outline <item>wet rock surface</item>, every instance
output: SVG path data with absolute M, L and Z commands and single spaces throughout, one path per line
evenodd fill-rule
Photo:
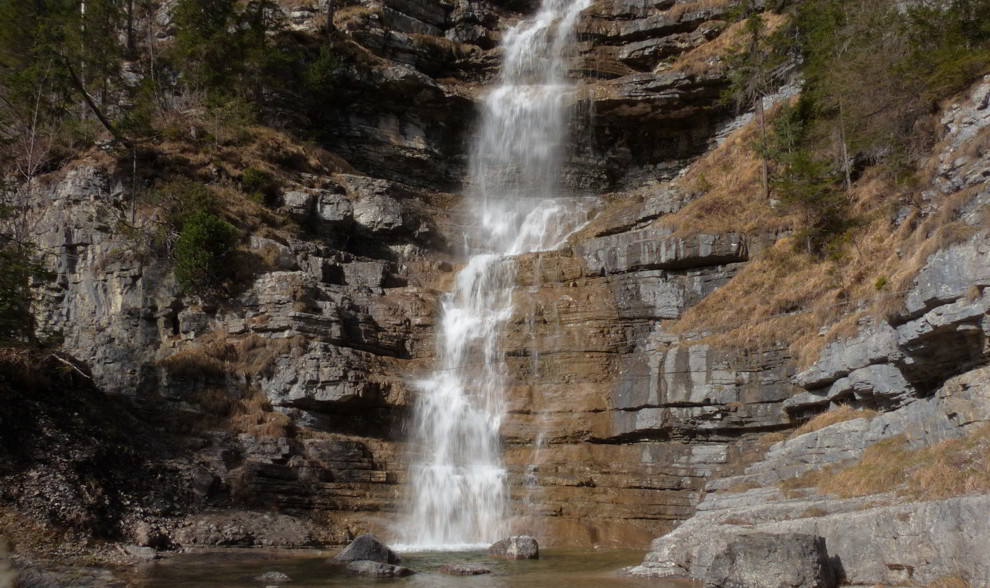
M 539 547 L 537 541 L 531 536 L 520 535 L 507 538 L 499 541 L 489 547 L 487 552 L 489 556 L 498 558 L 520 560 L 535 559 L 539 559 Z
M 416 572 L 408 568 L 375 561 L 363 560 L 358 560 L 347 563 L 346 570 L 349 574 L 380 578 L 402 577 L 412 575 Z
M 397 564 L 401 561 L 400 557 L 372 534 L 366 533 L 356 538 L 343 550 L 334 556 L 330 561 L 336 563 L 344 563 L 358 561 L 368 561 L 386 564 Z
M 261 583 L 276 584 L 291 582 L 293 580 L 286 574 L 281 572 L 274 571 L 270 572 L 267 572 L 256 577 L 255 580 Z
M 441 567 L 441 572 L 449 575 L 460 576 L 470 576 L 491 574 L 492 570 L 483 566 L 470 564 L 448 564 Z

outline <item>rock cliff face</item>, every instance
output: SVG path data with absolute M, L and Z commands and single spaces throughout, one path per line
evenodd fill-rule
M 860 320 L 856 333 L 825 345 L 815 362 L 789 378 L 797 393 L 784 398 L 775 416 L 778 422 L 797 422 L 841 405 L 877 411 L 771 444 L 733 474 L 708 481 L 696 514 L 673 532 L 655 540 L 643 564 L 628 571 L 641 576 L 689 576 L 708 581 L 719 574 L 717 563 L 732 542 L 755 532 L 776 535 L 799 533 L 821 537 L 837 577 L 848 584 L 933 585 L 951 580 L 979 586 L 990 582 L 990 573 L 982 546 L 987 541 L 985 489 L 965 476 L 980 475 L 982 466 L 966 464 L 966 451 L 983 452 L 990 413 L 990 397 L 986 388 L 988 316 L 985 283 L 990 265 L 985 228 L 980 214 L 986 195 L 987 161 L 958 155 L 990 121 L 987 112 L 990 80 L 984 80 L 943 113 L 944 137 L 931 187 L 923 195 L 930 210 L 937 208 L 939 200 L 962 196 L 958 217 L 976 230 L 927 256 L 900 301 L 885 317 Z M 912 494 L 897 478 L 883 477 L 882 467 L 909 469 L 911 478 L 944 478 L 948 488 L 933 490 L 935 479 L 915 481 L 929 490 Z M 948 458 L 954 464 L 936 474 L 934 468 Z M 965 479 L 948 481 L 947 471 L 959 472 Z M 951 454 L 954 439 L 962 448 Z M 828 485 L 832 478 L 847 486 Z M 942 450 L 955 457 L 936 457 Z
M 681 234 L 660 222 L 696 198 L 668 181 L 712 145 L 731 116 L 715 104 L 725 81 L 716 70 L 695 75 L 667 67 L 670 60 L 718 37 L 727 26 L 719 2 L 597 0 L 581 17 L 578 61 L 571 74 L 582 82 L 566 184 L 579 193 L 609 193 L 602 212 L 561 250 L 518 257 L 517 312 L 503 341 L 512 383 L 503 435 L 519 527 L 549 545 L 642 546 L 700 511 L 668 539 L 659 540 L 640 572 L 693 574 L 717 556 L 698 539 L 725 519 L 752 512 L 751 525 L 762 531 L 824 535 L 829 554 L 841 557 L 849 581 L 886 582 L 906 568 L 924 581 L 952 571 L 885 555 L 906 549 L 899 545 L 879 546 L 880 572 L 858 562 L 860 546 L 843 534 L 845 516 L 871 520 L 882 526 L 944 524 L 981 506 L 979 497 L 938 502 L 902 521 L 903 505 L 858 512 L 863 501 L 790 500 L 768 486 L 817 466 L 859 456 L 870 443 L 901 433 L 917 444 L 950 438 L 987 419 L 978 377 L 987 361 L 989 244 L 980 224 L 987 197 L 985 160 L 950 155 L 988 126 L 987 83 L 945 113 L 947 140 L 926 203 L 971 190 L 961 216 L 980 231 L 928 258 L 899 310 L 886 320 L 863 321 L 856 336 L 829 344 L 814 365 L 800 371 L 785 342 L 742 351 L 675 328 L 684 312 L 733 279 L 774 234 Z M 187 464 L 170 474 L 193 491 L 177 514 L 163 512 L 124 532 L 128 541 L 149 545 L 314 545 L 343 542 L 365 531 L 384 533 L 400 504 L 405 477 L 402 427 L 415 392 L 409 382 L 431 365 L 438 296 L 452 281 L 460 238 L 455 193 L 464 181 L 465 147 L 480 86 L 496 73 L 499 32 L 535 4 L 527 1 L 362 0 L 332 16 L 340 41 L 364 57 L 340 66 L 347 83 L 332 111 L 325 146 L 348 164 L 335 173 L 301 175 L 279 195 L 278 213 L 288 224 L 244 238 L 241 249 L 248 266 L 242 288 L 221 302 L 182 295 L 166 261 L 136 254 L 115 220 L 127 215 L 133 198 L 124 169 L 78 161 L 36 185 L 28 214 L 36 241 L 51 257 L 57 278 L 46 290 L 40 325 L 63 338 L 63 348 L 87 367 L 97 388 L 135 404 L 140 418 L 169 424 Z M 844 423 L 765 448 L 760 435 L 788 429 L 839 402 L 889 412 L 871 421 Z M 301 32 L 316 30 L 327 17 L 324 3 L 284 3 L 291 23 Z M 822 519 L 787 520 L 813 506 L 827 511 Z M 739 496 L 719 493 L 737 483 L 762 486 Z M 265 519 L 243 513 L 261 508 L 279 511 Z M 969 546 L 945 554 L 967 558 Z
M 50 255 L 58 277 L 45 294 L 42 328 L 63 337 L 65 350 L 86 365 L 99 389 L 133 400 L 149 419 L 174 422 L 196 465 L 182 474 L 199 492 L 183 522 L 155 521 L 175 544 L 307 544 L 343 541 L 362 530 L 382 531 L 400 502 L 403 476 L 402 428 L 410 402 L 409 378 L 430 366 L 437 295 L 453 276 L 458 227 L 452 195 L 464 181 L 465 150 L 479 88 L 497 73 L 497 45 L 503 28 L 536 6 L 525 2 L 371 0 L 339 9 L 332 18 L 340 42 L 348 46 L 337 74 L 347 80 L 330 112 L 325 146 L 348 163 L 354 173 L 299 177 L 280 193 L 280 211 L 299 229 L 251 235 L 241 247 L 249 269 L 242 289 L 221 302 L 181 295 L 167 261 L 140 254 L 118 227 L 132 207 L 131 178 L 111 165 L 74 164 L 35 185 L 29 215 L 39 247 Z M 505 435 L 517 496 L 553 518 L 548 536 L 577 543 L 641 543 L 689 514 L 704 480 L 727 459 L 727 445 L 693 446 L 690 438 L 733 438 L 720 420 L 758 429 L 764 416 L 710 408 L 705 392 L 742 372 L 740 388 L 754 387 L 753 369 L 766 369 L 768 378 L 784 378 L 777 357 L 737 359 L 703 347 L 672 349 L 659 326 L 725 282 L 748 256 L 745 239 L 738 235 L 706 235 L 684 240 L 645 225 L 688 198 L 668 191 L 644 198 L 642 211 L 603 222 L 572 249 L 522 258 L 520 314 L 506 340 L 515 382 Z M 582 18 L 579 65 L 572 71 L 584 87 L 574 131 L 578 146 L 565 174 L 574 190 L 601 192 L 627 189 L 667 177 L 705 149 L 725 115 L 715 104 L 721 81 L 656 70 L 657 64 L 717 36 L 724 26 L 717 9 L 670 11 L 674 3 L 596 2 Z M 266 538 L 265 528 L 214 510 L 262 506 L 330 524 L 323 529 Z M 325 24 L 327 5 L 285 4 L 291 27 L 311 34 Z M 692 368 L 667 382 L 650 381 L 666 364 Z M 602 513 L 601 503 L 619 500 L 626 505 L 622 513 Z M 154 211 L 139 205 L 137 224 L 154 221 Z

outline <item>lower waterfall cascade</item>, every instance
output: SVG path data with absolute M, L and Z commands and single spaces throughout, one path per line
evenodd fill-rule
M 567 64 L 579 13 L 590 5 L 590 0 L 544 0 L 536 15 L 506 31 L 503 41 L 503 69 L 500 84 L 483 97 L 480 127 L 470 153 L 469 184 L 465 199 L 472 228 L 467 230 L 467 263 L 457 274 L 452 292 L 443 298 L 437 345 L 437 364 L 432 374 L 414 383 L 419 391 L 409 440 L 413 451 L 408 480 L 408 506 L 398 532 L 402 550 L 450 550 L 486 546 L 509 533 L 510 505 L 506 468 L 502 465 L 499 429 L 505 412 L 506 372 L 499 345 L 503 328 L 513 315 L 513 291 L 517 275 L 513 255 L 555 249 L 586 222 L 594 199 L 562 196 L 559 181 L 576 87 L 567 80 Z

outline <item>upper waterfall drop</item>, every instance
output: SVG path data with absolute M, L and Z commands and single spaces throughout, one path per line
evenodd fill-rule
M 470 154 L 469 183 L 466 202 L 472 222 L 467 235 L 468 263 L 457 275 L 452 292 L 443 299 L 435 372 L 416 384 L 419 391 L 410 438 L 414 454 L 408 477 L 409 506 L 399 534 L 403 549 L 427 550 L 467 548 L 491 544 L 508 533 L 509 499 L 506 470 L 502 463 L 499 431 L 505 412 L 506 371 L 499 344 L 504 325 L 512 318 L 516 273 L 512 255 L 556 248 L 588 221 L 588 199 L 562 198 L 558 188 L 575 88 L 567 79 L 567 63 L 574 44 L 574 28 L 580 14 L 592 0 L 544 0 L 537 14 L 507 31 L 503 41 L 503 69 L 500 82 L 482 101 L 481 124 Z

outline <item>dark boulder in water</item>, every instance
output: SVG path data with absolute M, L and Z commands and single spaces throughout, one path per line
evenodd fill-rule
M 349 574 L 373 577 L 399 577 L 413 575 L 414 571 L 405 567 L 367 560 L 352 561 L 347 565 L 346 570 Z
M 463 576 L 476 575 L 491 574 L 492 570 L 483 566 L 477 565 L 458 563 L 447 564 L 442 567 L 440 571 L 449 575 L 458 575 Z
M 397 564 L 401 562 L 401 558 L 387 546 L 370 533 L 366 533 L 357 537 L 342 551 L 329 560 L 333 563 L 347 563 L 361 560 L 389 564 Z

